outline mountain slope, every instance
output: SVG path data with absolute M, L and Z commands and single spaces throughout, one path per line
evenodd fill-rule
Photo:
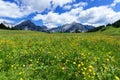
M 29 20 L 27 20 L 22 22 L 21 22 L 16 25 L 15 25 L 14 29 L 23 30 L 27 30 L 40 31 L 44 31 L 43 27 L 39 26 L 37 26 Z
M 74 23 L 66 24 L 64 25 L 59 27 L 50 29 L 49 32 L 69 32 L 67 33 L 71 32 L 69 33 L 76 32 L 86 32 L 94 28 L 95 28 L 95 27 L 87 25 L 83 25 L 79 23 L 73 22 Z

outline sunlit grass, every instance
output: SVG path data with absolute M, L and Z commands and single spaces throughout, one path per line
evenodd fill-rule
M 52 34 L 38 32 L 30 31 L 10 31 L 0 30 L 0 80 L 119 80 L 120 78 L 120 35 L 114 36 L 109 34 L 105 32 L 101 33 L 100 32 L 94 33 L 74 33 L 70 34 L 66 33 L 59 33 L 55 34 L 51 33 Z

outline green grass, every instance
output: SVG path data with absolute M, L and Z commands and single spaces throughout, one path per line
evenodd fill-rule
M 112 35 L 118 35 L 119 37 L 120 33 L 120 28 L 115 28 L 111 26 L 109 26 L 109 28 L 108 26 L 104 32 L 103 30 L 104 33 Z
M 29 31 L 18 31 L 0 30 L 0 80 L 84 80 L 119 80 L 120 76 L 120 35 L 119 31 L 120 29 L 110 29 L 103 32 L 87 33 L 59 33 L 55 34 L 53 33 L 51 34 L 39 32 Z

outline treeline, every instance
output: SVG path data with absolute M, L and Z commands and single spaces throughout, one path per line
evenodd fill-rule
M 87 32 L 94 32 L 99 31 L 103 31 L 107 29 L 107 27 L 111 26 L 116 28 L 120 28 L 120 20 L 117 21 L 112 24 L 103 25 L 95 28 Z M 10 28 L 9 26 L 6 26 L 2 23 L 0 23 L 0 29 L 13 30 L 15 30 L 14 27 Z
M 117 21 L 111 24 L 103 25 L 95 28 L 89 31 L 90 32 L 103 31 L 107 29 L 107 28 L 111 26 L 116 28 L 120 28 L 120 20 Z
M 2 23 L 0 23 L 0 29 L 10 30 L 14 30 L 15 29 L 8 27 L 10 26 L 6 26 Z

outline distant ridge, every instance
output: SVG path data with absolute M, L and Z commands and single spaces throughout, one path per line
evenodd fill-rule
M 39 31 L 44 31 L 44 28 L 43 27 L 47 28 L 45 27 L 47 26 L 37 26 L 32 22 L 30 20 L 26 20 L 26 21 L 19 22 L 18 24 L 14 26 L 14 29 L 21 30 L 26 30 Z
M 79 23 L 74 22 L 69 24 L 67 24 L 54 28 L 52 28 L 50 29 L 45 26 L 37 26 L 29 20 L 25 20 L 27 21 L 24 21 L 17 23 L 18 24 L 14 26 L 14 29 L 21 30 L 29 30 L 36 31 L 49 32 L 51 33 L 56 32 L 64 32 L 62 33 L 66 32 L 71 33 L 77 32 L 81 33 L 82 32 L 86 32 L 94 28 L 95 28 L 95 27 L 87 25 L 83 25 Z
M 74 23 L 66 24 L 64 25 L 59 27 L 50 29 L 49 31 L 52 32 L 62 32 L 75 33 L 87 32 L 88 31 L 95 28 L 94 26 L 87 25 L 83 25 L 79 23 L 73 22 Z
M 117 21 L 111 24 L 104 25 L 102 26 L 96 27 L 89 25 L 85 25 L 75 22 L 70 23 L 68 24 L 64 24 L 64 25 L 53 28 L 51 28 L 51 29 L 46 26 L 42 25 L 44 26 L 37 26 L 30 20 L 25 20 L 23 21 L 22 21 L 18 23 L 15 25 L 7 23 L 4 22 L 0 24 L 0 29 L 16 30 L 28 30 L 37 31 L 51 33 L 55 33 L 53 32 L 58 33 L 56 32 L 63 33 L 75 33 L 90 32 L 103 31 L 107 29 L 107 27 L 111 26 L 117 28 L 119 28 L 120 26 L 120 20 Z

